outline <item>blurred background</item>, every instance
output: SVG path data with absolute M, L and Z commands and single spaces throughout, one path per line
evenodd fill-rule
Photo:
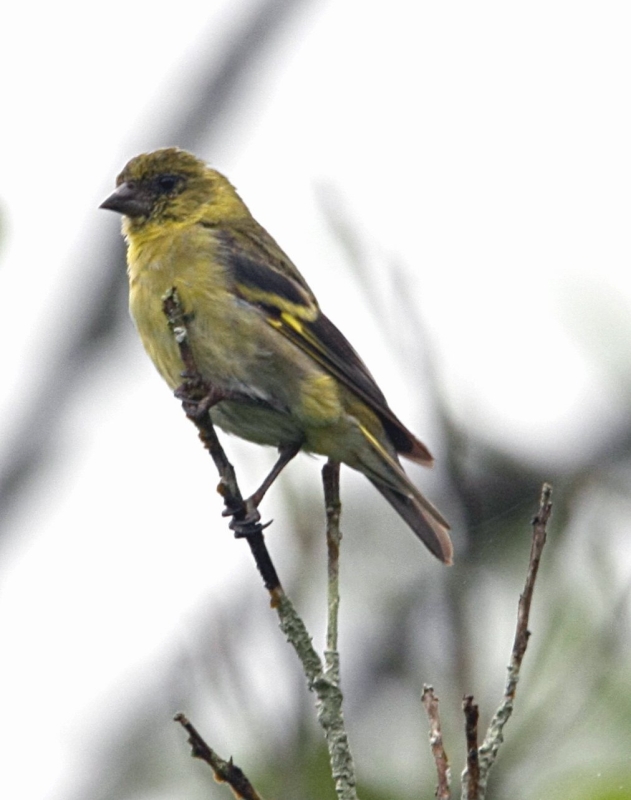
M 231 796 L 190 753 L 173 713 L 183 710 L 220 755 L 234 757 L 266 798 L 312 800 L 335 797 L 313 705 L 294 655 L 284 641 L 245 544 L 233 540 L 221 511 L 212 462 L 141 348 L 127 314 L 124 254 L 117 215 L 97 209 L 126 161 L 136 153 L 171 144 L 192 150 L 230 177 L 255 215 L 296 262 L 331 317 L 364 357 L 396 412 L 429 446 L 438 461 L 432 473 L 409 467 L 411 476 L 452 522 L 457 563 L 448 570 L 432 559 L 364 478 L 343 470 L 341 654 L 345 713 L 364 800 L 431 798 L 436 783 L 420 696 L 424 681 L 433 684 L 441 700 L 445 742 L 455 776 L 464 765 L 462 695 L 475 694 L 484 727 L 500 701 L 541 482 L 553 482 L 555 510 L 536 594 L 517 706 L 488 791 L 491 798 L 631 799 L 630 497 L 631 459 L 630 83 L 629 8 L 626 3 L 366 3 L 350 0 L 180 0 L 176 7 L 116 0 L 96 6 L 64 1 L 7 7 L 0 35 L 2 146 L 0 150 L 0 273 L 2 282 L 0 420 L 0 658 L 2 794 L 24 800 L 132 800 Z M 318 459 L 299 456 L 266 499 L 267 540 L 282 580 L 322 649 L 325 618 L 324 517 Z M 256 486 L 276 454 L 223 436 L 245 492 Z

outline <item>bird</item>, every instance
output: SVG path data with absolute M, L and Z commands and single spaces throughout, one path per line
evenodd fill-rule
M 175 287 L 186 315 L 191 350 L 201 378 L 225 396 L 208 410 L 213 424 L 252 443 L 278 448 L 279 456 L 275 467 L 251 499 L 256 507 L 283 467 L 300 451 L 322 455 L 364 474 L 430 551 L 442 562 L 452 564 L 453 550 L 447 521 L 413 484 L 402 467 L 399 456 L 429 467 L 434 461 L 428 449 L 396 416 L 362 359 L 337 327 L 324 314 L 302 274 L 263 226 L 256 221 L 230 181 L 195 155 L 173 146 L 133 157 L 117 177 L 115 190 L 99 207 L 122 214 L 122 232 L 126 241 L 130 311 L 144 348 L 172 391 L 182 384 L 183 362 L 163 311 L 162 298 Z

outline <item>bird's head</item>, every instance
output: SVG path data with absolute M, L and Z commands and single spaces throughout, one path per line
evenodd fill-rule
M 131 233 L 154 225 L 184 224 L 193 223 L 203 218 L 210 222 L 236 218 L 248 213 L 243 203 L 228 180 L 192 154 L 178 148 L 164 148 L 153 152 L 139 155 L 129 161 L 117 178 L 115 190 L 99 207 L 119 212 L 127 218 L 127 227 Z

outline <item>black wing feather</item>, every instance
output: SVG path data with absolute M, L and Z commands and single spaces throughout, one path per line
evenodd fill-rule
M 365 402 L 380 419 L 389 438 L 397 452 L 425 464 L 431 464 L 433 460 L 427 448 L 403 425 L 390 408 L 384 396 L 363 361 L 339 329 L 320 311 L 308 286 L 291 262 L 263 229 L 259 229 L 256 237 L 242 230 L 238 239 L 226 231 L 216 231 L 222 260 L 234 277 L 236 291 L 245 300 L 260 307 L 266 314 L 270 323 Z M 283 303 L 293 307 L 291 311 L 283 307 Z M 281 299 L 277 306 L 274 302 L 274 298 Z

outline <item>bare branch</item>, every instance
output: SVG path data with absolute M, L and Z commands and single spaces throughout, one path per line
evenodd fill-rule
M 450 769 L 447 755 L 444 747 L 438 705 L 439 701 L 435 694 L 432 686 L 424 685 L 422 699 L 430 724 L 429 740 L 432 753 L 436 766 L 438 778 L 438 783 L 435 795 L 438 800 L 450 800 L 451 796 L 450 787 Z
M 483 743 L 478 749 L 479 781 L 477 799 L 482 800 L 485 796 L 489 772 L 495 762 L 499 748 L 503 741 L 503 730 L 512 713 L 521 666 L 530 635 L 528 628 L 529 614 L 540 561 L 547 534 L 547 526 L 552 510 L 551 498 L 553 486 L 544 482 L 541 492 L 539 510 L 533 521 L 532 541 L 529 563 L 524 590 L 520 595 L 515 636 L 509 664 L 507 670 L 507 680 L 503 699 L 490 724 Z M 463 797 L 471 797 L 465 793 L 471 777 L 468 767 L 462 774 Z
M 340 544 L 342 536 L 339 525 L 341 506 L 339 495 L 339 476 L 340 466 L 338 462 L 329 460 L 322 469 L 326 516 L 327 520 L 326 529 L 328 564 L 328 618 L 326 648 L 326 655 L 337 652 L 338 632 L 338 616 L 340 599 L 339 594 L 339 562 Z
M 208 763 L 212 769 L 216 780 L 221 783 L 228 783 L 238 800 L 262 800 L 261 796 L 255 790 L 241 769 L 233 763 L 232 758 L 228 761 L 224 760 L 213 750 L 208 745 L 183 713 L 179 713 L 174 716 L 174 721 L 179 722 L 188 733 L 192 751 L 191 755 Z
M 511 660 L 511 664 L 518 670 L 525 654 L 530 633 L 528 629 L 529 614 L 536 580 L 542 552 L 546 541 L 547 533 L 546 527 L 552 511 L 551 497 L 552 493 L 551 484 L 543 483 L 539 510 L 533 521 L 533 534 L 529 564 L 524 591 L 520 596 L 518 607 L 518 619 Z M 515 697 L 516 681 L 510 687 L 511 697 Z
M 276 608 L 280 619 L 280 626 L 300 658 L 311 689 L 316 693 L 316 708 L 318 720 L 324 732 L 337 794 L 340 800 L 356 800 L 356 782 L 354 765 L 343 718 L 342 707 L 343 698 L 340 686 L 339 654 L 337 648 L 339 596 L 339 555 L 341 536 L 339 525 L 341 506 L 339 496 L 339 463 L 329 460 L 322 470 L 327 522 L 328 578 L 328 606 L 325 660 L 324 665 L 312 645 L 309 635 L 286 595 L 278 591 Z
M 468 776 L 467 787 L 467 795 L 466 800 L 477 800 L 479 787 L 478 733 L 478 728 L 479 710 L 478 705 L 473 702 L 474 699 L 472 695 L 467 695 L 463 702 L 463 709 L 465 716 L 465 729 L 467 749 L 467 772 Z
M 301 660 L 309 687 L 316 695 L 316 707 L 317 717 L 325 735 L 334 782 L 339 800 L 356 800 L 356 782 L 354 765 L 342 714 L 342 705 L 343 697 L 337 681 L 331 678 L 314 648 L 309 634 L 286 594 L 280 589 L 275 592 L 276 600 L 275 605 L 281 629 Z

